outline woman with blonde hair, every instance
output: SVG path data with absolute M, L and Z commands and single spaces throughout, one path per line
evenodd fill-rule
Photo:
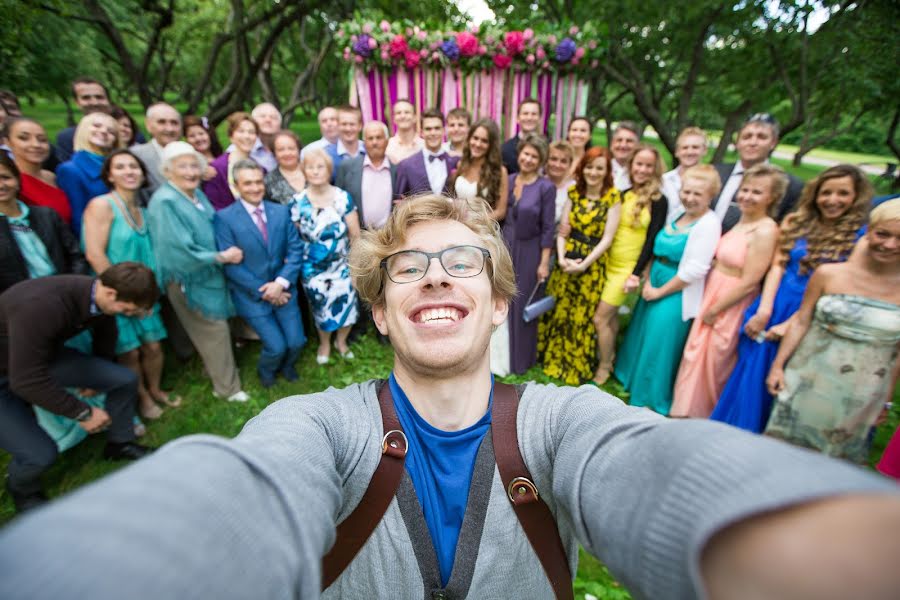
M 608 256 L 606 277 L 599 303 L 592 318 L 597 335 L 598 364 L 593 381 L 599 385 L 605 384 L 612 372 L 615 358 L 615 343 L 618 330 L 618 309 L 625 302 L 627 291 L 632 291 L 639 286 L 639 274 L 643 273 L 651 258 L 654 240 L 665 223 L 667 204 L 661 190 L 661 177 L 666 165 L 657 148 L 648 144 L 639 144 L 629 157 L 626 163 L 632 187 L 621 191 L 622 205 L 620 222 Z
M 488 118 L 484 118 L 475 122 L 470 128 L 461 158 L 456 168 L 448 177 L 447 188 L 452 196 L 467 199 L 477 197 L 486 201 L 491 208 L 494 219 L 500 222 L 505 217 L 507 209 L 508 193 L 508 173 L 502 162 L 500 132 L 496 122 Z
M 737 358 L 736 352 L 740 327 L 744 312 L 758 292 L 760 284 L 772 261 L 778 237 L 778 226 L 771 216 L 788 185 L 787 175 L 780 167 L 763 163 L 752 167 L 745 172 L 735 197 L 741 213 L 740 221 L 720 239 L 713 268 L 707 279 L 698 318 L 694 320 L 685 348 L 675 385 L 671 416 L 708 418 L 713 410 Z
M 864 226 L 874 190 L 868 179 L 857 167 L 850 165 L 837 165 L 826 170 L 805 185 L 796 212 L 787 216 L 780 229 L 780 240 L 760 295 L 746 311 L 738 346 L 738 360 L 710 418 L 758 433 L 762 431 L 769 418 L 773 397 L 766 388 L 765 380 L 776 354 L 779 341 L 789 328 L 791 318 L 800 306 L 806 287 L 813 272 L 820 265 L 847 260 L 856 242 L 864 232 Z
M 56 172 L 58 184 L 68 198 L 71 209 L 71 225 L 76 237 L 80 238 L 82 226 L 82 214 L 89 201 L 93 198 L 109 191 L 101 176 L 101 169 L 105 159 L 118 145 L 118 123 L 112 116 L 104 112 L 93 112 L 83 116 L 75 131 L 73 146 L 75 151 L 70 160 L 59 166 Z
M 571 144 L 564 140 L 558 140 L 550 144 L 547 163 L 545 170 L 546 176 L 556 188 L 555 207 L 555 222 L 559 224 L 563 216 L 566 203 L 569 199 L 569 188 L 577 182 L 574 175 L 580 163 L 575 161 L 575 151 Z
M 893 199 L 872 210 L 867 234 L 846 262 L 822 265 L 812 274 L 801 305 L 780 345 L 766 381 L 769 392 L 777 397 L 764 434 L 865 465 L 869 452 L 869 431 L 890 401 L 897 383 L 900 345 L 900 199 Z
M 672 399 L 672 388 L 692 320 L 697 316 L 703 294 L 705 278 L 709 270 L 721 232 L 720 222 L 710 207 L 711 200 L 719 193 L 721 182 L 715 168 L 710 165 L 698 165 L 685 172 L 681 195 L 684 212 L 657 235 L 653 245 L 653 255 L 648 277 L 620 351 L 620 357 L 615 367 L 615 374 L 630 394 L 630 405 L 644 406 L 664 415 L 668 415 Z

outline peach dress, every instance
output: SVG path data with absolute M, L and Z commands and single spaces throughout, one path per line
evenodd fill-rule
M 671 416 L 705 418 L 710 416 L 736 362 L 737 356 L 737 344 L 744 312 L 759 292 L 758 288 L 750 292 L 740 301 L 721 313 L 712 326 L 705 324 L 701 317 L 709 308 L 740 281 L 740 277 L 715 268 L 709 272 L 700 310 L 691 327 L 674 387 L 673 405 L 670 412 Z M 716 251 L 716 261 L 730 271 L 739 273 L 745 264 L 749 232 L 731 230 L 721 238 Z

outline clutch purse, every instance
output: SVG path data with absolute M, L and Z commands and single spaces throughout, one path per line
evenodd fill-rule
M 546 295 L 541 299 L 534 301 L 535 294 L 543 283 L 539 281 L 535 286 L 530 295 L 523 311 L 523 318 L 524 322 L 528 323 L 536 319 L 545 313 L 553 309 L 556 303 L 555 297 L 551 295 Z

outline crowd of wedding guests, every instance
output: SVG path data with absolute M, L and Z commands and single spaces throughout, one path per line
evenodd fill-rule
M 356 106 L 324 107 L 317 115 L 322 138 L 303 145 L 271 103 L 227 116 L 225 146 L 205 118 L 183 114 L 164 102 L 151 105 L 144 115 L 146 140 L 131 115 L 111 103 L 107 89 L 96 79 L 78 78 L 71 89 L 83 116 L 51 143 L 42 124 L 22 114 L 13 94 L 1 93 L 0 212 L 0 293 L 28 280 L 62 274 L 101 275 L 117 264 L 141 264 L 153 272 L 161 294 L 143 310 L 114 312 L 117 329 L 114 357 L 135 376 L 134 406 L 142 419 L 155 419 L 182 399 L 162 389 L 163 341 L 181 358 L 199 354 L 218 398 L 247 402 L 232 351 L 238 337 L 257 337 L 262 345 L 256 372 L 263 387 L 297 379 L 296 363 L 310 325 L 317 331 L 317 364 L 354 359 L 350 335 L 365 330 L 371 319 L 351 284 L 347 252 L 362 230 L 382 227 L 397 202 L 424 192 L 488 203 L 512 255 L 519 293 L 491 340 L 491 364 L 495 375 L 522 374 L 539 363 L 546 375 L 572 385 L 620 380 L 633 403 L 673 417 L 711 418 L 856 461 L 865 461 L 872 430 L 896 387 L 900 316 L 900 199 L 871 210 L 873 187 L 858 167 L 833 166 L 805 184 L 768 161 L 779 137 L 778 123 L 766 113 L 749 117 L 735 137 L 736 163 L 703 165 L 709 139 L 701 128 L 687 127 L 677 138 L 674 170 L 632 122 L 620 122 L 612 133 L 609 148 L 592 146 L 592 121 L 578 115 L 569 122 L 566 139 L 548 141 L 541 130 L 544 106 L 530 98 L 519 104 L 516 136 L 503 141 L 497 122 L 486 118 L 473 121 L 466 109 L 418 111 L 404 99 L 392 106 L 391 124 L 364 120 Z M 84 420 L 51 410 L 39 422 L 60 448 Z M 0 428 L 0 445 L 27 464 L 33 443 L 21 443 Z M 20 393 L 15 372 L 0 374 L 0 395 L 41 406 Z M 900 475 L 900 441 L 894 437 L 882 470 Z M 72 391 L 86 406 L 101 407 L 89 384 Z M 71 350 L 91 354 L 90 338 L 66 341 Z M 556 304 L 536 316 L 535 301 L 551 296 Z M 630 324 L 619 332 L 621 316 L 630 312 Z

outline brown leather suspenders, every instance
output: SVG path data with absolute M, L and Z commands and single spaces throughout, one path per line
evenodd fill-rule
M 555 521 L 546 503 L 540 499 L 538 492 L 519 450 L 516 425 L 517 419 L 518 395 L 512 385 L 496 383 L 494 387 L 491 430 L 497 466 L 507 494 L 518 519 L 552 586 L 557 600 L 570 600 L 574 598 L 571 571 Z
M 555 521 L 547 506 L 540 497 L 519 451 L 516 424 L 518 397 L 514 387 L 507 384 L 495 383 L 491 431 L 496 461 L 503 484 L 517 517 L 545 571 L 558 600 L 571 600 L 573 596 L 571 571 Z M 385 383 L 378 392 L 383 424 L 382 458 L 358 507 L 337 527 L 337 538 L 331 551 L 323 558 L 322 589 L 328 588 L 348 566 L 377 526 L 395 495 L 402 475 L 407 447 L 407 441 L 395 413 L 389 384 Z

